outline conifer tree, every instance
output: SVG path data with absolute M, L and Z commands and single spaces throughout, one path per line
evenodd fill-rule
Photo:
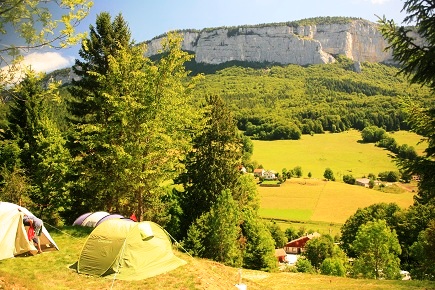
M 196 78 L 186 81 L 187 73 L 182 65 L 190 58 L 187 53 L 181 51 L 181 37 L 170 33 L 163 43 L 162 58 L 154 63 L 145 57 L 145 45 L 133 46 L 129 36 L 127 25 L 119 14 L 111 24 L 109 14 L 103 13 L 97 18 L 97 30 L 91 29 L 91 36 L 82 46 L 81 54 L 85 61 L 76 63 L 83 78 L 75 83 L 71 92 L 74 98 L 70 105 L 70 111 L 73 115 L 74 129 L 70 142 L 77 166 L 76 178 L 71 207 L 81 211 L 92 210 L 116 211 L 128 215 L 135 211 L 137 218 L 164 222 L 167 205 L 162 202 L 161 197 L 165 192 L 161 185 L 164 181 L 170 180 L 178 175 L 180 168 L 178 164 L 190 147 L 190 136 L 195 129 L 197 117 L 191 99 L 191 90 Z
M 379 21 L 381 25 L 380 30 L 389 43 L 395 60 L 401 65 L 401 73 L 408 77 L 411 83 L 419 84 L 430 88 L 433 96 L 435 92 L 435 31 L 434 27 L 435 15 L 435 8 L 433 1 L 423 0 L 408 0 L 404 1 L 403 10 L 407 15 L 404 20 L 404 24 L 411 24 L 415 25 L 415 31 L 411 31 L 410 26 L 398 26 L 391 20 L 387 20 L 385 17 Z M 426 204 L 430 203 L 435 205 L 435 160 L 435 108 L 422 108 L 417 105 L 410 103 L 406 108 L 409 123 L 414 131 L 424 137 L 428 144 L 425 155 L 410 159 L 398 156 L 396 160 L 399 166 L 404 169 L 407 174 L 416 174 L 420 177 L 418 194 L 415 197 L 416 203 Z
M 62 205 L 63 201 L 67 198 L 67 189 L 65 185 L 65 179 L 69 171 L 69 154 L 65 147 L 65 140 L 53 119 L 51 108 L 51 100 L 56 98 L 56 86 L 51 86 L 47 89 L 43 89 L 41 78 L 30 71 L 22 82 L 14 88 L 16 97 L 12 100 L 11 109 L 8 115 L 8 127 L 2 137 L 3 144 L 10 142 L 16 143 L 20 153 L 16 157 L 20 160 L 15 162 L 15 168 L 9 170 L 11 177 L 15 177 L 17 172 L 22 172 L 31 187 L 29 195 L 34 205 L 30 205 L 43 217 L 52 218 Z M 2 149 L 8 149 L 5 145 Z M 2 160 L 3 163 L 8 160 Z
M 67 101 L 67 106 L 69 113 L 69 119 L 74 126 L 69 135 L 68 147 L 75 162 L 75 172 L 71 181 L 75 184 L 71 191 L 72 197 L 70 207 L 73 211 L 67 215 L 76 216 L 84 211 L 99 210 L 110 210 L 104 206 L 110 194 L 102 194 L 106 189 L 108 181 L 116 182 L 115 171 L 109 164 L 97 163 L 98 156 L 102 153 L 108 154 L 107 149 L 90 143 L 92 139 L 99 138 L 101 132 L 91 124 L 106 124 L 111 116 L 111 114 L 104 105 L 105 99 L 103 95 L 106 91 L 107 85 L 101 81 L 101 77 L 108 73 L 109 65 L 109 57 L 118 55 L 120 50 L 131 48 L 133 44 L 128 27 L 121 14 L 117 15 L 113 21 L 109 13 L 104 12 L 97 15 L 95 26 L 91 25 L 89 37 L 83 40 L 79 54 L 83 60 L 77 59 L 72 69 L 79 78 L 72 81 L 72 85 L 69 89 L 71 96 Z M 89 172 L 93 167 L 94 173 Z M 99 171 L 99 175 L 94 174 Z
M 241 163 L 242 151 L 242 144 L 236 129 L 235 122 L 229 110 L 222 99 L 217 96 L 211 96 L 206 98 L 205 128 L 194 138 L 192 151 L 187 155 L 185 163 L 186 172 L 180 176 L 178 182 L 184 185 L 184 192 L 180 193 L 181 197 L 181 207 L 183 211 L 182 232 L 182 236 L 184 236 L 190 224 L 203 214 L 209 211 L 223 190 L 229 189 L 233 192 L 237 185 L 239 175 L 238 167 Z

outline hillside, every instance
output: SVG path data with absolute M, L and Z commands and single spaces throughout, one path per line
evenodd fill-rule
M 164 274 L 141 281 L 122 281 L 82 275 L 71 270 L 67 267 L 75 262 L 87 235 L 90 231 L 83 230 L 79 233 L 77 228 L 66 227 L 56 230 L 49 227 L 50 232 L 61 250 L 57 252 L 51 252 L 31 257 L 23 257 L 4 260 L 0 260 L 0 289 L 16 289 L 20 290 L 29 289 L 36 290 L 49 289 L 53 290 L 64 289 L 148 289 L 155 290 L 206 289 L 210 290 L 219 289 L 225 290 L 236 289 L 233 285 L 238 282 L 238 269 L 229 267 L 215 262 L 201 259 L 193 258 L 181 253 L 176 253 L 188 262 L 186 265 Z M 382 281 L 346 278 L 298 273 L 271 273 L 242 269 L 242 282 L 247 285 L 249 290 L 296 289 L 420 289 L 435 289 L 435 284 L 427 281 Z
M 274 66 L 267 69 L 260 69 L 237 67 L 227 68 L 206 76 L 196 89 L 198 97 L 209 95 L 220 95 L 225 99 L 237 119 L 239 128 L 254 139 L 266 140 L 299 139 L 301 134 L 317 134 L 325 131 L 340 132 L 352 128 L 361 130 L 368 125 L 375 125 L 388 131 L 409 130 L 402 108 L 404 103 L 411 101 L 426 106 L 435 103 L 427 88 L 409 84 L 405 78 L 399 75 L 397 68 L 381 64 L 365 62 L 360 64 L 360 71 L 355 71 L 354 63 L 346 58 L 340 58 L 337 63 L 304 67 L 295 65 L 282 66 Z

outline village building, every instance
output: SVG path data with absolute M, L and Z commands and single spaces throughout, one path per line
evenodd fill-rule
M 267 180 L 273 180 L 277 178 L 276 176 L 276 172 L 271 170 L 268 170 L 263 173 L 263 178 Z
M 285 252 L 289 254 L 300 254 L 304 252 L 305 250 L 305 244 L 310 240 L 314 238 L 322 236 L 319 233 L 315 232 L 314 233 L 306 235 L 288 242 L 284 247 Z
M 254 169 L 254 177 L 263 177 L 265 170 L 261 168 L 256 168 L 258 169 Z
M 275 249 L 275 257 L 277 258 L 278 262 L 282 263 L 286 262 L 286 256 L 287 254 L 283 248 L 279 248 L 281 249 Z
M 360 178 L 355 180 L 355 184 L 358 185 L 366 187 L 370 187 L 370 179 L 368 178 Z M 374 185 L 379 185 L 382 183 L 378 180 L 374 180 Z

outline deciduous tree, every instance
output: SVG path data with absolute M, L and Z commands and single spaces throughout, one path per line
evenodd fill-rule
M 392 228 L 396 228 L 397 222 L 397 216 L 401 210 L 397 204 L 393 203 L 388 204 L 384 203 L 380 203 L 378 204 L 374 204 L 367 207 L 358 209 L 355 214 L 348 218 L 344 224 L 341 229 L 341 245 L 346 254 L 350 257 L 355 257 L 355 252 L 351 245 L 354 241 L 357 233 L 360 227 L 364 224 L 370 221 L 373 221 L 377 219 L 381 219 L 386 220 L 389 227 Z
M 327 180 L 335 181 L 334 173 L 333 173 L 332 169 L 328 168 L 326 168 L 324 172 L 323 177 Z
M 424 231 L 420 232 L 418 239 L 413 245 L 411 249 L 412 256 L 418 261 L 416 266 L 412 272 L 412 276 L 420 279 L 424 279 L 435 280 L 435 219 L 430 221 L 428 227 Z
M 391 231 L 385 220 L 374 220 L 376 221 L 371 221 L 361 226 L 357 233 L 355 240 L 352 244 L 352 247 L 358 257 L 354 260 L 353 271 L 355 276 L 361 275 L 366 278 L 377 278 L 384 277 L 388 279 L 396 279 L 399 277 L 400 265 L 400 260 L 398 256 L 401 252 L 401 250 L 397 236 L 394 230 Z
M 14 44 L 7 41 L 2 41 L 2 46 L 0 49 L 0 67 L 9 66 L 7 70 L 0 70 L 0 88 L 3 89 L 4 87 L 17 79 L 15 74 L 20 70 L 19 63 L 21 59 L 19 56 L 24 52 L 28 52 L 33 49 L 45 47 L 56 48 L 63 48 L 77 43 L 85 35 L 82 33 L 75 33 L 75 29 L 82 19 L 86 17 L 93 3 L 88 0 L 63 0 L 59 1 L 51 0 L 28 0 L 24 1 L 16 0 L 2 0 L 0 10 L 0 34 L 7 35 L 14 34 L 16 41 Z M 62 12 L 57 15 L 51 12 L 55 9 Z M 14 38 L 8 37 L 9 40 Z

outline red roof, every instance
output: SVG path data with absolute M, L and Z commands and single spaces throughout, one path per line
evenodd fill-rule
M 289 242 L 284 246 L 287 247 L 296 247 L 303 248 L 307 242 L 313 238 L 318 237 L 321 235 L 318 233 L 314 233 L 296 239 Z

